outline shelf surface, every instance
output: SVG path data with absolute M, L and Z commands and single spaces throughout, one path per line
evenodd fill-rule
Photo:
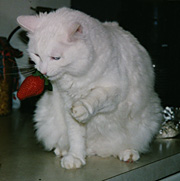
M 87 164 L 80 169 L 68 170 L 61 168 L 60 163 L 60 158 L 56 157 L 53 152 L 44 151 L 43 147 L 37 143 L 34 132 L 32 117 L 32 115 L 28 113 L 23 113 L 15 109 L 9 116 L 0 117 L 0 181 L 17 181 L 21 180 L 26 181 L 67 181 L 93 181 L 108 180 L 112 181 L 123 180 L 156 180 L 178 172 L 180 169 L 180 137 L 169 139 L 158 139 L 153 142 L 149 153 L 142 155 L 140 160 L 134 163 L 125 163 L 113 157 L 107 158 L 93 157 L 87 158 Z

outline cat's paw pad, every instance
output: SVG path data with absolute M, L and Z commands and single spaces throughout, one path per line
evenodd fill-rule
M 138 151 L 130 149 L 128 149 L 124 151 L 119 154 L 119 159 L 126 162 L 132 162 L 137 161 L 140 157 L 139 153 L 138 152 Z
M 67 154 L 67 150 L 60 150 L 59 148 L 55 148 L 54 150 L 54 154 L 59 157 L 65 156 Z
M 68 169 L 72 169 L 81 168 L 82 165 L 85 165 L 85 160 L 80 160 L 79 158 L 75 158 L 75 157 L 71 155 L 67 155 L 63 157 L 61 161 L 61 166 L 64 168 Z
M 88 110 L 84 104 L 81 102 L 79 101 L 74 104 L 73 105 L 71 109 L 71 113 L 74 118 L 78 121 L 82 123 L 85 123 L 88 119 L 90 115 Z

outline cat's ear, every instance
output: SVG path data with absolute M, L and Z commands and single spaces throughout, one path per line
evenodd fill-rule
M 38 25 L 39 23 L 39 18 L 36 16 L 19 16 L 17 19 L 18 24 L 25 30 L 30 32 L 34 32 L 34 31 Z
M 83 32 L 83 28 L 81 24 L 77 22 L 76 22 L 72 24 L 71 24 L 69 28 L 68 29 L 68 41 L 70 42 L 75 41 L 82 37 Z

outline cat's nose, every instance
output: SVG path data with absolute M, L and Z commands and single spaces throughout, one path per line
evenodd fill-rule
M 41 74 L 45 75 L 44 76 L 44 77 L 48 78 L 47 72 Z

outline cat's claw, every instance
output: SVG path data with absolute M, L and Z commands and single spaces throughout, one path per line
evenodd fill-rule
M 119 159 L 126 162 L 132 162 L 137 161 L 140 157 L 139 153 L 138 152 L 138 151 L 132 149 L 128 149 L 124 151 L 119 154 Z
M 65 156 L 67 153 L 67 151 L 65 150 L 60 150 L 59 148 L 55 148 L 54 151 L 55 155 L 59 157 Z
M 90 117 L 90 114 L 88 110 L 84 104 L 80 101 L 79 101 L 74 104 L 73 105 L 71 109 L 71 114 L 75 119 L 81 123 L 85 123 L 87 122 L 89 117 Z
M 81 166 L 86 164 L 85 160 L 83 159 L 84 160 L 77 158 L 76 158 L 72 155 L 67 155 L 63 157 L 61 161 L 61 166 L 64 168 L 68 169 L 72 169 L 81 168 Z

